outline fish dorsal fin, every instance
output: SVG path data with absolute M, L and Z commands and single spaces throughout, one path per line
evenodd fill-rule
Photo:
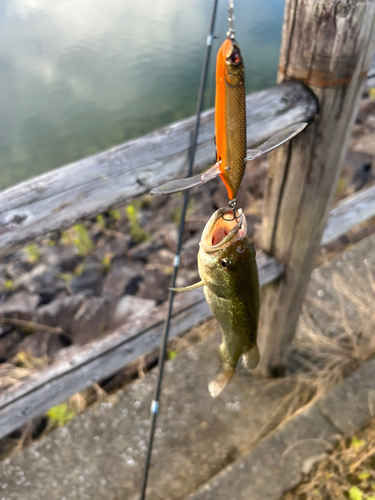
M 202 281 L 201 281 L 187 287 L 177 288 L 171 288 L 169 289 L 175 291 L 179 292 L 190 291 L 204 286 L 206 284 Z

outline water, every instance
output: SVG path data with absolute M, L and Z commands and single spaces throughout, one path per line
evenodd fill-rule
M 194 114 L 213 0 L 62 0 L 3 0 L 0 7 L 0 189 L 136 137 L 178 120 Z M 235 27 L 245 63 L 247 93 L 272 85 L 276 77 L 284 4 L 284 0 L 235 0 Z M 220 39 L 215 41 L 205 101 L 205 108 L 212 106 L 214 101 L 214 64 L 215 54 L 227 31 L 227 0 L 220 0 L 216 28 Z

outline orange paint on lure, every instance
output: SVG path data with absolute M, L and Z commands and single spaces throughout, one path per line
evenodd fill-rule
M 203 184 L 220 175 L 228 193 L 228 198 L 235 201 L 245 170 L 246 162 L 269 152 L 289 140 L 300 132 L 306 127 L 307 123 L 300 123 L 291 126 L 274 135 L 255 150 L 247 150 L 246 126 L 245 72 L 242 58 L 238 44 L 231 38 L 227 38 L 221 46 L 217 54 L 216 73 L 215 122 L 215 138 L 217 154 L 217 163 L 207 171 L 197 176 L 171 181 L 151 190 L 151 194 L 157 195 L 174 193 Z

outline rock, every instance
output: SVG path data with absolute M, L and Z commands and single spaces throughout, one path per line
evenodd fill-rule
M 173 267 L 174 253 L 167 249 L 163 248 L 153 253 L 148 257 L 147 262 L 146 269 L 157 269 L 166 270 L 167 274 L 170 274 L 171 270 Z
M 43 261 L 49 266 L 58 267 L 61 272 L 73 272 L 76 267 L 78 266 L 82 259 L 77 253 L 75 247 L 71 246 L 61 246 L 49 248 L 43 256 Z
M 135 295 L 137 292 L 139 288 L 139 283 L 142 282 L 143 278 L 141 275 L 138 275 L 131 279 L 127 285 L 124 290 L 124 295 Z
M 136 296 L 146 299 L 151 299 L 156 300 L 157 304 L 159 304 L 167 300 L 168 294 L 168 289 L 170 285 L 171 274 L 165 274 L 162 270 L 158 269 L 151 269 L 149 270 L 145 270 L 144 274 L 144 278 L 142 282 L 140 282 L 138 290 Z
M 79 276 L 75 276 L 71 281 L 68 288 L 71 294 L 78 293 L 85 290 L 89 290 L 95 295 L 99 295 L 101 292 L 103 281 L 104 279 L 102 271 L 102 267 L 100 263 L 94 261 L 90 261 L 85 264 L 83 272 Z
M 38 331 L 26 336 L 17 346 L 17 352 L 23 352 L 28 356 L 35 358 L 40 358 L 45 359 L 46 357 L 50 358 L 54 358 L 60 350 L 70 344 L 69 338 L 62 334 L 53 334 L 42 331 Z
M 74 316 L 83 303 L 86 297 L 85 293 L 59 297 L 48 304 L 38 308 L 35 314 L 35 322 L 37 323 L 54 327 L 60 327 L 66 332 L 70 332 Z
M 81 306 L 73 317 L 70 329 L 71 334 L 75 342 L 81 345 L 103 335 L 108 330 L 115 302 L 113 298 L 108 296 L 104 297 L 86 297 Z
M 13 329 L 10 333 L 2 337 L 0 343 L 0 359 L 7 360 L 12 357 L 17 351 L 17 347 L 24 336 L 24 335 L 17 330 Z M 1 379 L 0 381 L 0 387 L 1 385 Z
M 115 257 L 123 257 L 126 253 L 128 251 L 131 238 L 130 235 L 126 235 L 127 239 L 126 240 L 121 238 L 114 238 L 108 243 L 110 251 L 111 254 Z
M 41 298 L 41 303 L 44 304 L 48 303 L 56 297 L 56 295 L 65 290 L 66 290 L 66 282 L 59 277 L 59 270 L 55 268 L 49 269 L 44 272 L 33 278 L 32 282 L 28 288 L 29 291 L 38 293 Z
M 178 237 L 178 229 L 176 224 L 172 223 L 166 223 L 155 233 L 155 237 L 163 242 L 166 247 L 173 252 L 175 252 L 177 247 Z
M 155 307 L 156 304 L 155 300 L 150 300 L 144 299 L 130 295 L 126 295 L 121 298 L 114 309 L 113 315 L 111 319 L 110 328 L 115 328 L 126 322 L 128 322 L 148 312 Z
M 156 251 L 162 248 L 162 244 L 158 242 L 151 241 L 147 241 L 140 244 L 134 246 L 127 252 L 127 257 L 135 261 L 142 261 L 146 262 L 148 257 L 151 253 Z
M 35 313 L 36 308 L 40 302 L 40 298 L 38 294 L 34 294 L 26 291 L 15 292 L 7 301 L 0 305 L 0 315 L 2 316 L 14 318 L 28 321 L 32 320 Z
M 201 233 L 196 233 L 193 237 L 189 238 L 183 245 L 181 256 L 181 264 L 186 267 L 192 270 L 197 269 L 197 257 L 199 249 L 199 244 L 201 237 Z
M 188 286 L 198 282 L 200 279 L 198 272 L 198 270 L 194 271 L 190 271 L 186 269 L 182 268 L 179 271 L 176 281 L 176 287 L 180 288 Z
M 112 262 L 110 269 L 104 281 L 103 289 L 103 293 L 108 295 L 115 296 L 123 295 L 125 289 L 129 284 L 133 278 L 139 275 L 142 269 L 142 266 L 135 262 L 129 268 L 129 262 L 124 259 L 118 259 Z
M 59 275 L 61 271 L 57 268 L 50 268 L 45 264 L 39 264 L 30 273 L 25 273 L 17 278 L 14 282 L 14 286 L 16 290 L 23 289 L 27 290 L 32 293 L 37 293 L 40 295 L 42 304 L 49 302 L 58 294 L 62 291 L 66 290 L 66 283 Z
M 6 269 L 6 273 L 8 278 L 14 280 L 15 280 L 26 273 L 27 272 L 29 272 L 32 268 L 31 264 L 30 264 L 26 262 L 13 262 L 7 266 Z

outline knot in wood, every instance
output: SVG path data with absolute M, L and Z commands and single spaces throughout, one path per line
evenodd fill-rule
M 335 8 L 335 12 L 336 16 L 341 17 L 346 17 L 349 13 L 351 9 L 350 1 L 348 0 L 341 0 L 336 4 Z

